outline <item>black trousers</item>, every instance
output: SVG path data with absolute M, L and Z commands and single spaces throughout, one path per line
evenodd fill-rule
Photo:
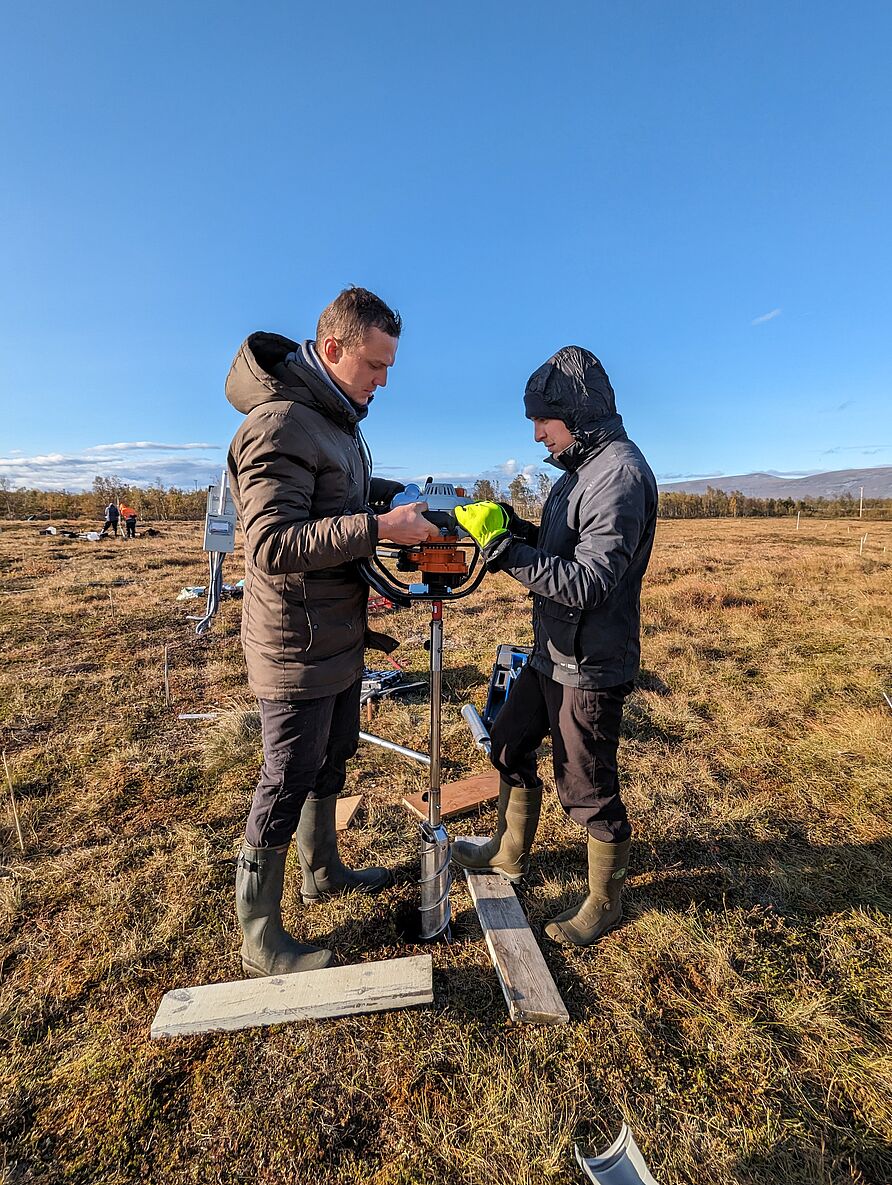
M 118 519 L 106 519 L 102 529 L 102 534 L 111 531 L 114 536 L 117 537 Z
M 129 517 L 124 519 L 125 537 L 128 538 L 136 538 L 136 523 L 137 521 L 135 517 Z
M 617 753 L 624 700 L 633 688 L 633 682 L 591 691 L 564 686 L 527 666 L 522 669 L 494 723 L 491 734 L 493 764 L 510 784 L 532 788 L 539 783 L 536 751 L 549 731 L 552 738 L 554 775 L 559 799 L 566 813 L 596 839 L 606 842 L 622 842 L 632 836 L 620 790 L 617 765 Z
M 346 763 L 356 752 L 358 745 L 361 679 L 338 695 L 307 700 L 291 701 L 259 700 L 263 741 L 264 761 L 254 794 L 245 833 L 246 842 L 252 847 L 265 848 L 278 847 L 289 843 L 297 827 L 302 807 L 308 796 L 320 799 L 341 793 L 346 779 Z

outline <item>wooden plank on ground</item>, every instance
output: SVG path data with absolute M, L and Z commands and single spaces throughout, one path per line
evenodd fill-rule
M 337 831 L 342 831 L 347 829 L 364 801 L 364 795 L 352 795 L 337 799 L 335 819 Z
M 151 1038 L 201 1033 L 216 1030 L 233 1030 L 288 1022 L 367 1013 L 432 1003 L 433 998 L 432 979 L 432 957 L 427 954 L 263 978 L 177 989 L 167 992 L 162 1000 L 151 1027 Z
M 441 788 L 441 818 L 445 819 L 466 813 L 478 806 L 496 799 L 499 792 L 499 775 L 494 771 L 443 784 Z M 403 803 L 408 810 L 422 819 L 428 819 L 428 808 L 426 799 L 421 792 L 403 798 Z
M 569 1013 L 561 998 L 521 906 L 511 885 L 496 874 L 466 871 L 467 882 L 483 931 L 487 947 L 506 1000 L 511 1018 L 516 1021 L 545 1024 L 564 1024 L 569 1022 Z

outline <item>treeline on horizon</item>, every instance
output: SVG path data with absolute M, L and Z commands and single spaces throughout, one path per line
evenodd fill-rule
M 189 490 L 174 486 L 165 487 L 159 482 L 146 486 L 133 485 L 112 477 L 96 476 L 91 490 L 79 492 L 13 488 L 8 478 L 0 478 L 0 514 L 10 520 L 41 519 L 103 521 L 106 504 L 124 502 L 136 508 L 141 521 L 193 521 L 204 519 L 207 502 L 207 486 Z M 790 517 L 799 513 L 808 517 L 831 518 L 859 518 L 859 500 L 848 493 L 836 498 L 753 498 L 740 493 L 708 488 L 705 493 L 660 492 L 659 516 L 666 519 L 737 517 Z M 527 519 L 538 520 L 552 483 L 547 473 L 537 473 L 532 482 L 523 474 L 516 475 L 506 487 L 488 479 L 478 479 L 470 492 L 475 499 L 510 502 L 518 514 Z M 892 498 L 886 499 L 864 499 L 862 517 L 870 519 L 892 518 Z

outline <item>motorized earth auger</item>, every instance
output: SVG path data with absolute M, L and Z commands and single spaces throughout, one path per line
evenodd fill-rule
M 429 506 L 425 516 L 439 528 L 441 538 L 415 545 L 378 547 L 373 557 L 360 562 L 360 571 L 372 589 L 402 608 L 417 602 L 430 602 L 431 612 L 428 640 L 430 683 L 429 782 L 427 794 L 428 819 L 421 821 L 420 928 L 421 938 L 429 940 L 448 935 L 451 918 L 449 895 L 451 884 L 449 839 L 441 820 L 440 752 L 442 693 L 443 603 L 467 596 L 479 586 L 485 573 L 479 546 L 458 527 L 453 513 L 456 506 L 472 501 L 450 484 L 428 481 L 422 489 L 411 485 L 393 501 L 393 506 L 422 500 Z M 410 583 L 399 574 L 416 573 L 420 579 Z

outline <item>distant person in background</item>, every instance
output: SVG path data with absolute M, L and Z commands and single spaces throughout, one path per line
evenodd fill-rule
M 110 532 L 116 537 L 118 533 L 118 527 L 120 515 L 117 505 L 113 503 L 109 503 L 106 507 L 104 513 L 105 519 L 101 534 L 105 535 Z
M 536 751 L 547 733 L 551 733 L 555 782 L 562 809 L 585 831 L 589 894 L 546 924 L 545 933 L 554 942 L 589 947 L 622 919 L 621 896 L 628 865 L 631 829 L 620 791 L 617 756 L 624 700 L 632 690 L 640 659 L 640 590 L 653 545 L 657 513 L 657 485 L 646 459 L 625 432 L 608 376 L 593 353 L 573 345 L 562 349 L 531 375 L 524 396 L 526 416 L 533 421 L 536 441 L 543 443 L 562 473 L 547 498 L 539 526 L 520 519 L 497 502 L 480 502 L 456 509 L 456 518 L 483 549 L 488 569 L 506 571 L 532 593 L 534 646 L 492 728 L 490 758 L 501 775 L 497 831 L 486 845 L 456 841 L 452 857 L 463 868 L 499 872 L 514 882 L 526 875 L 544 790 L 537 768 Z
M 136 538 L 137 513 L 135 509 L 121 502 L 119 509 L 120 514 L 125 529 L 124 534 L 127 539 Z

